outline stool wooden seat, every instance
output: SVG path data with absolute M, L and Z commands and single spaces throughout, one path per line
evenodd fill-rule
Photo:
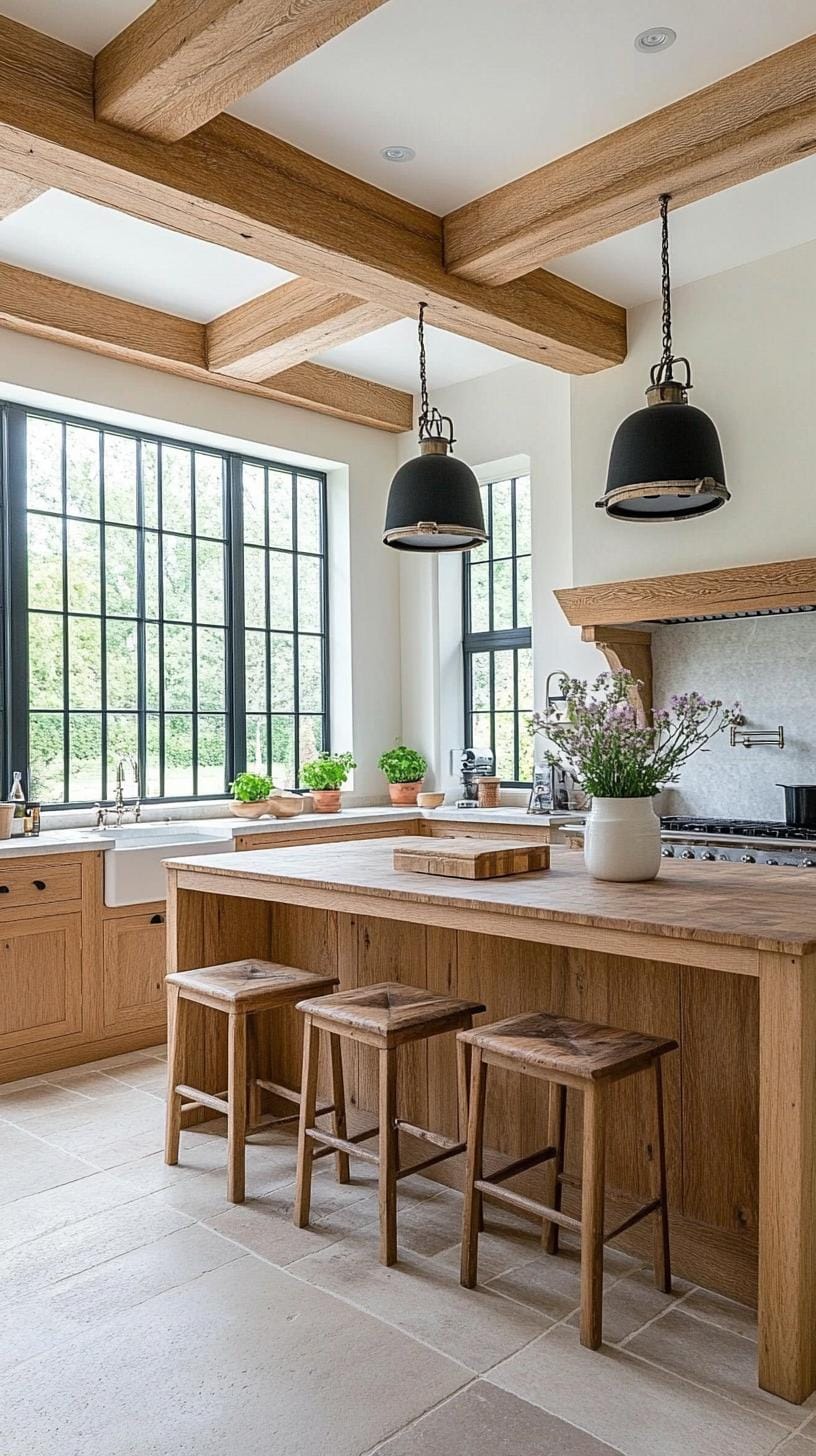
M 294 1121 L 298 1113 L 282 1117 L 260 1116 L 260 1096 L 262 1088 L 299 1107 L 301 1093 L 258 1076 L 257 1030 L 254 1015 L 298 1002 L 304 995 L 328 993 L 337 985 L 337 977 L 317 974 L 263 960 L 249 959 L 167 975 L 166 979 L 168 1020 L 168 1084 L 165 1145 L 165 1163 L 175 1165 L 178 1161 L 182 1113 L 200 1105 L 227 1115 L 227 1197 L 235 1203 L 245 1200 L 245 1144 L 247 1136 L 266 1127 Z M 188 1030 L 185 1008 L 193 1002 L 228 1016 L 228 1090 L 215 1094 L 187 1085 L 183 1079 Z M 345 1132 L 344 1090 L 339 1060 L 332 1060 L 333 1103 L 316 1114 L 333 1113 L 335 1133 Z M 337 1171 L 339 1181 L 348 1181 L 348 1158 L 338 1154 Z
M 659 1289 L 670 1293 L 671 1281 L 661 1058 L 679 1045 L 673 1040 L 536 1011 L 458 1034 L 458 1042 L 471 1050 L 470 1098 L 460 1283 L 473 1288 L 477 1280 L 478 1241 L 484 1197 L 544 1220 L 544 1246 L 549 1254 L 558 1254 L 558 1227 L 573 1229 L 581 1234 L 580 1343 L 595 1349 L 602 1339 L 603 1246 L 648 1215 L 655 1215 L 654 1254 L 655 1283 Z M 648 1070 L 654 1079 L 654 1140 L 651 1146 L 652 1199 L 611 1230 L 604 1232 L 605 1190 L 605 1140 L 609 1084 Z M 483 1176 L 483 1140 L 488 1066 L 495 1066 L 550 1082 L 548 1146 Z M 583 1092 L 583 1143 L 580 1220 L 562 1213 L 567 1088 Z M 547 1204 L 501 1186 L 506 1180 L 545 1162 L 549 1167 Z
M 304 1000 L 297 1006 L 304 1016 L 304 1049 L 294 1221 L 301 1228 L 309 1223 L 313 1161 L 336 1150 L 376 1165 L 379 1171 L 380 1262 L 391 1266 L 397 1259 L 397 1185 L 400 1179 L 424 1170 L 465 1150 L 470 1046 L 457 1044 L 457 1074 L 459 1094 L 459 1141 L 398 1119 L 396 1101 L 398 1047 L 471 1027 L 474 1015 L 486 1009 L 481 1004 L 397 983 L 387 982 Z M 379 1125 L 350 1137 L 324 1132 L 315 1125 L 320 1030 L 327 1033 L 331 1044 L 344 1037 L 375 1048 L 378 1053 Z M 400 1167 L 398 1132 L 402 1131 L 438 1148 L 436 1152 L 408 1167 Z M 358 1145 L 379 1135 L 379 1148 L 376 1154 Z

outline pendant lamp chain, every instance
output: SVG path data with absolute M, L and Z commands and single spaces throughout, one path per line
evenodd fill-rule
M 420 442 L 430 439 L 444 439 L 451 450 L 454 442 L 453 425 L 451 418 L 442 415 L 436 407 L 430 407 L 428 393 L 424 322 L 426 303 L 419 303 L 418 319 L 419 363 L 420 381 L 420 414 L 418 424 L 418 438 Z
M 672 379 L 672 330 L 670 264 L 668 218 L 669 194 L 661 194 L 659 201 L 662 232 L 661 253 L 662 277 L 662 327 L 663 345 L 662 364 L 666 379 Z
M 420 382 L 421 388 L 421 408 L 419 424 L 421 433 L 423 423 L 427 423 L 429 412 L 429 406 L 424 327 L 424 314 L 426 305 L 423 301 L 419 306 L 418 325 L 419 355 Z

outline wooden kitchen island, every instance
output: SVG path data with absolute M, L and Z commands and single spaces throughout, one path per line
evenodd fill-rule
M 588 878 L 580 854 L 555 847 L 550 871 L 476 883 L 393 870 L 393 849 L 404 837 L 176 860 L 168 864 L 168 961 L 174 971 L 255 954 L 314 971 L 337 971 L 343 988 L 395 979 L 484 1001 L 490 1021 L 537 1008 L 678 1039 L 681 1051 L 666 1060 L 668 1157 L 674 1271 L 682 1277 L 759 1307 L 759 1384 L 792 1402 L 802 1402 L 816 1386 L 816 872 L 762 866 L 666 862 L 657 881 L 644 885 L 603 884 Z M 616 1214 L 648 1197 L 651 1127 L 646 1089 L 634 1078 L 614 1089 L 607 1176 Z M 456 1130 L 456 1091 L 453 1048 L 441 1039 L 405 1050 L 400 1082 L 401 1116 L 449 1135 Z M 492 1071 L 486 1144 L 504 1159 L 521 1157 L 546 1141 L 546 1088 Z M 349 1101 L 359 1126 L 376 1121 L 376 1077 L 369 1049 L 356 1046 L 345 1064 Z M 300 1070 L 300 1027 L 287 1010 L 262 1040 L 276 1045 L 275 1081 L 297 1086 Z M 185 1079 L 215 1092 L 225 1087 L 225 1049 L 211 1017 L 198 1038 L 199 1062 Z M 623 1236 L 622 1245 L 650 1255 L 652 1231 L 645 1224 Z M 573 1108 L 567 1172 L 577 1172 L 580 1146 Z M 453 1183 L 460 1175 L 457 1159 L 437 1175 Z M 535 1192 L 537 1175 L 528 1173 L 526 1188 Z

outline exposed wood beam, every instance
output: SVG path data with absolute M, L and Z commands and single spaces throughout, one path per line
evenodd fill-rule
M 0 263 L 0 327 L 70 345 L 117 360 L 144 365 L 185 378 L 294 405 L 393 432 L 411 429 L 413 400 L 411 394 L 313 365 L 303 365 L 259 383 L 213 374 L 206 368 L 205 325 L 12 266 Z
M 36 184 L 25 178 L 4 170 L 0 170 L 0 218 L 3 218 L 21 209 L 40 195 L 46 190 L 40 185 Z
M 500 289 L 486 288 L 446 273 L 442 261 L 441 220 L 225 114 L 180 141 L 166 146 L 93 119 L 93 58 L 5 18 L 0 22 L 0 166 L 180 231 L 247 253 L 403 315 L 413 315 L 424 299 L 429 323 L 525 358 L 575 373 L 593 372 L 625 358 L 625 313 L 621 308 L 542 271 Z
M 656 217 L 658 194 L 668 191 L 676 208 L 795 161 L 816 151 L 816 34 L 754 64 L 461 207 L 445 219 L 445 257 L 448 268 L 460 276 L 491 286 L 505 284 L 552 260 L 625 231 Z
M 743 614 L 756 615 L 764 612 L 816 607 L 816 557 L 641 579 L 593 584 L 558 590 L 554 594 L 570 624 L 601 631 L 607 627 Z
M 346 294 L 339 294 L 330 288 L 300 277 L 245 303 L 207 324 L 207 360 L 211 370 L 239 378 L 262 381 L 271 375 L 303 363 L 319 352 L 349 341 L 391 322 L 397 316 L 378 305 Z
M 156 0 L 98 54 L 95 67 L 96 114 L 101 119 L 164 141 L 174 141 L 190 133 L 241 97 L 305 56 L 383 4 L 385 0 Z

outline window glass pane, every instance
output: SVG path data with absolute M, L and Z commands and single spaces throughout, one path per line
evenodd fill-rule
M 189 538 L 165 534 L 163 538 L 163 561 L 164 617 L 169 620 L 189 621 L 192 616 L 192 546 Z
M 508 713 L 497 713 L 495 720 L 495 737 L 496 773 L 504 780 L 515 780 L 514 739 L 515 715 Z
M 314 552 L 321 552 L 321 518 L 320 481 L 307 477 L 299 477 L 297 485 L 297 528 L 298 534 L 297 545 L 299 551 Z
M 162 792 L 160 764 L 160 753 L 161 727 L 159 717 L 148 713 L 146 725 L 146 751 L 145 798 L 160 797 Z
M 295 786 L 294 718 L 290 716 L 273 715 L 271 719 L 271 773 L 277 787 L 290 788 Z
M 530 553 L 532 549 L 531 538 L 531 516 L 530 483 L 529 477 L 521 477 L 516 480 L 516 552 L 521 555 Z
M 489 567 L 487 563 L 471 567 L 469 572 L 470 588 L 470 627 L 472 632 L 480 632 L 489 630 Z
M 145 629 L 146 678 L 145 683 L 145 698 L 147 711 L 158 710 L 160 706 L 160 695 L 161 667 L 159 650 L 160 636 L 160 628 L 154 624 L 148 624 Z
M 106 520 L 135 525 L 137 518 L 137 444 L 133 437 L 119 435 L 105 431 L 104 437 L 104 495 Z
M 513 575 L 512 560 L 497 561 L 494 566 L 493 583 L 493 630 L 511 629 L 513 625 Z
M 467 560 L 474 563 L 488 560 L 490 552 L 490 544 L 489 540 L 468 553 Z M 485 529 L 489 532 L 489 509 L 490 487 L 484 484 L 480 489 Z
M 27 422 L 27 489 L 28 507 L 58 512 L 62 510 L 62 424 L 58 422 L 29 415 Z
M 198 718 L 198 794 L 220 794 L 226 791 L 226 728 L 224 716 L 206 715 Z
M 62 616 L 55 614 L 32 613 L 29 618 L 29 704 L 33 708 L 62 710 L 63 705 L 63 663 Z
M 471 694 L 472 706 L 474 710 L 489 709 L 490 703 L 490 653 L 474 653 L 471 658 Z
M 68 688 L 69 706 L 74 709 L 100 710 L 102 705 L 101 642 L 101 624 L 99 618 L 83 617 L 68 617 Z
M 491 721 L 488 713 L 475 713 L 472 719 L 472 743 L 466 746 L 482 749 L 489 749 L 491 745 Z
M 137 534 L 135 530 L 108 526 L 105 531 L 105 575 L 107 612 L 111 614 L 136 616 L 137 610 Z
M 158 497 L 158 443 L 144 440 L 141 446 L 141 463 L 143 498 L 143 514 L 145 526 L 156 529 L 159 524 Z
M 299 681 L 300 693 L 299 708 L 301 712 L 320 713 L 322 706 L 322 639 L 317 637 L 300 636 L 298 648 L 299 664 Z M 301 760 L 305 756 L 301 746 Z
M 246 705 L 248 713 L 265 712 L 267 707 L 266 688 L 266 634 L 259 631 L 247 631 L 245 635 L 245 677 Z
M 293 598 L 292 569 L 293 557 L 288 553 L 270 550 L 269 558 L 270 625 L 274 629 L 291 629 L 293 625 Z
M 534 740 L 528 729 L 529 715 L 519 715 L 518 727 L 519 745 L 519 782 L 532 782 L 534 758 Z
M 517 652 L 518 664 L 518 707 L 531 713 L 533 709 L 533 680 L 532 653 L 531 649 L 522 649 Z
M 495 709 L 502 711 L 513 710 L 515 698 L 514 683 L 514 653 L 510 651 L 498 651 L 493 654 L 495 691 Z
M 245 622 L 248 627 L 266 627 L 265 568 L 265 553 L 256 547 L 247 547 L 244 552 L 244 590 Z
M 63 771 L 63 719 L 61 714 L 33 712 L 29 716 L 29 752 L 31 773 L 38 786 L 42 800 L 46 802 L 62 801 L 64 794 Z
M 247 768 L 251 771 L 261 773 L 267 771 L 268 765 L 267 738 L 267 720 L 265 716 L 257 715 L 247 715 L 247 739 L 246 758 Z
M 224 546 L 219 542 L 196 539 L 197 618 L 201 622 L 222 624 L 225 620 L 224 575 Z
M 165 725 L 165 796 L 170 797 L 178 797 L 191 794 L 193 790 L 193 772 L 192 715 L 172 714 L 167 717 Z
M 244 463 L 242 469 L 243 495 L 243 516 L 244 538 L 246 542 L 261 545 L 265 544 L 265 474 L 263 467 Z
M 164 627 L 164 682 L 165 704 L 167 709 L 191 710 L 193 705 L 192 696 L 192 629 L 187 626 L 171 624 Z
M 67 557 L 68 607 L 69 611 L 97 613 L 101 610 L 100 541 L 100 527 L 94 523 L 69 520 L 67 524 Z
M 69 716 L 69 743 L 70 747 L 68 797 L 71 802 L 93 802 L 102 796 L 102 721 L 100 715 L 93 713 L 76 713 Z M 62 798 L 62 789 L 56 797 Z
M 270 639 L 270 667 L 271 705 L 273 711 L 295 711 L 293 638 L 289 635 L 272 633 Z
M 321 587 L 322 583 L 320 561 L 316 557 L 298 557 L 298 625 L 301 630 L 320 632 L 322 625 Z
M 30 513 L 28 520 L 28 590 L 29 606 L 51 609 L 61 605 L 63 589 L 62 562 L 62 526 L 59 519 Z
M 125 777 L 123 792 L 126 798 L 132 798 L 135 793 L 133 781 L 132 763 L 138 759 L 138 719 L 136 714 L 112 713 L 107 716 L 107 763 L 108 771 L 107 790 L 109 795 L 113 794 L 116 781 L 117 766 L 123 760 Z
M 223 711 L 225 704 L 225 634 L 222 629 L 210 628 L 198 628 L 197 637 L 198 706 L 200 711 Z
M 530 626 L 532 621 L 531 566 L 531 557 L 521 557 L 517 562 L 517 615 L 516 626 Z
M 293 544 L 292 537 L 292 500 L 293 488 L 291 475 L 287 472 L 277 472 L 269 469 L 268 474 L 269 502 L 269 545 L 281 548 L 291 548 Z
M 321 717 L 316 715 L 306 715 L 299 718 L 300 754 L 301 762 L 307 762 L 321 752 L 324 746 L 322 732 L 323 725 Z
M 159 581 L 159 539 L 158 534 L 151 531 L 145 534 L 144 543 L 145 601 L 145 611 L 148 618 L 158 619 L 160 612 Z
M 224 469 L 221 457 L 200 452 L 195 454 L 195 482 L 196 528 L 197 534 L 211 537 L 224 538 Z
M 162 470 L 162 524 L 166 531 L 189 533 L 191 529 L 191 478 L 192 460 L 190 451 L 162 444 L 161 448 Z
M 135 622 L 111 620 L 106 625 L 107 680 L 107 704 L 108 708 L 138 710 L 138 650 L 137 627 Z
M 99 517 L 99 431 L 68 425 L 66 431 L 67 510 L 69 514 L 94 517 Z
M 513 551 L 512 532 L 511 487 L 510 480 L 494 484 L 492 488 L 492 554 L 494 558 L 511 556 Z

